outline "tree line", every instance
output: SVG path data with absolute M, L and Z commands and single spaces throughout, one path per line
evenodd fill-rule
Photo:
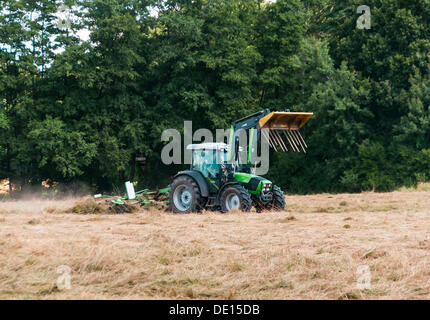
M 271 166 L 268 176 L 287 192 L 300 193 L 376 190 L 388 191 L 404 185 L 409 186 L 430 180 L 430 7 L 427 0 L 367 0 L 366 4 L 371 10 L 371 29 L 357 28 L 358 8 L 362 1 L 312 0 L 278 0 L 274 3 L 256 0 L 63 0 L 71 19 L 59 24 L 58 11 L 60 3 L 54 0 L 0 0 L 0 179 L 7 178 L 16 190 L 40 186 L 43 181 L 52 186 L 69 186 L 83 183 L 95 190 L 111 190 L 130 179 L 146 187 L 164 187 L 181 167 L 163 165 L 160 156 L 163 144 L 160 138 L 163 130 L 170 128 L 182 129 L 184 120 L 193 120 L 193 128 L 228 128 L 233 120 L 263 109 L 315 112 L 315 116 L 303 130 L 309 146 L 308 154 L 271 154 Z M 81 40 L 78 30 L 89 30 L 89 40 Z

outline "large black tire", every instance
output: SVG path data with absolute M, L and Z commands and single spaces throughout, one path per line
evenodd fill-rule
M 251 196 L 252 200 L 252 204 L 254 208 L 255 208 L 257 213 L 262 213 L 266 208 L 267 210 L 267 203 L 263 203 L 262 200 L 261 202 L 258 196 Z
M 186 176 L 180 176 L 175 178 L 170 188 L 169 193 L 169 202 L 170 210 L 174 213 L 187 213 L 198 212 L 202 209 L 202 205 L 203 201 L 199 188 L 195 180 L 190 177 Z
M 272 201 L 268 202 L 261 202 L 257 196 L 253 200 L 253 205 L 258 213 L 260 213 L 264 211 L 272 211 L 270 210 L 279 211 L 284 211 L 286 206 L 284 194 L 280 188 L 276 186 L 273 186 L 272 193 L 273 197 Z
M 251 197 L 246 189 L 240 185 L 233 185 L 226 188 L 223 192 L 220 198 L 221 208 L 221 212 L 225 213 L 235 209 L 240 210 L 244 212 L 249 212 L 252 207 L 252 202 Z
M 285 197 L 283 192 L 278 186 L 274 185 L 272 190 L 273 196 L 272 209 L 276 211 L 284 211 L 286 206 Z

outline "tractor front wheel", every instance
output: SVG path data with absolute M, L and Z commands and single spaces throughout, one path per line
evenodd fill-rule
M 283 191 L 277 186 L 273 186 L 273 191 L 272 189 L 273 195 L 273 201 L 271 205 L 272 209 L 276 211 L 284 211 L 286 206 L 285 197 Z
M 244 212 L 249 212 L 252 207 L 252 201 L 250 196 L 247 190 L 243 187 L 239 185 L 235 185 L 226 188 L 223 192 L 220 199 L 221 205 L 221 211 L 224 213 L 234 210 L 240 210 Z
M 197 184 L 191 177 L 183 176 L 178 176 L 173 182 L 169 191 L 169 200 L 170 210 L 176 213 L 185 213 L 198 212 L 201 208 L 202 197 L 201 196 L 200 190 Z

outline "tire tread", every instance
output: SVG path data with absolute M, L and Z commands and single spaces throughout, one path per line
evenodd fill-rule
M 233 188 L 237 189 L 239 192 L 240 197 L 241 201 L 241 206 L 240 210 L 244 212 L 250 212 L 252 208 L 252 200 L 250 195 L 246 189 L 242 186 L 238 184 L 227 187 L 227 189 L 223 191 L 223 193 L 221 196 L 221 210 L 224 214 L 228 211 L 224 208 L 223 204 L 225 193 L 228 189 Z
M 171 212 L 178 213 L 184 213 L 199 212 L 202 210 L 203 206 L 203 200 L 201 194 L 200 189 L 195 181 L 195 180 L 190 177 L 186 176 L 179 176 L 172 182 L 171 187 L 169 191 L 169 209 Z M 184 183 L 188 184 L 192 187 L 193 195 L 196 199 L 195 206 L 191 207 L 189 211 L 183 212 L 179 211 L 174 208 L 173 195 L 176 186 Z

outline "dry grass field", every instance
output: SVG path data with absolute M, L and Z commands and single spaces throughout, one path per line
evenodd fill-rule
M 143 210 L 129 215 L 90 214 L 73 213 L 71 209 L 77 200 L 50 201 L 35 200 L 0 202 L 0 299 L 340 299 L 430 299 L 430 191 L 411 192 L 406 190 L 386 194 L 371 193 L 331 195 L 287 196 L 288 210 L 281 213 L 248 214 L 238 213 L 226 214 L 206 212 L 201 214 L 179 215 L 153 210 L 149 212 Z M 64 265 L 70 268 L 71 289 L 57 288 L 58 268 Z M 371 287 L 364 289 L 357 288 L 358 270 L 359 266 L 368 266 L 371 277 Z

